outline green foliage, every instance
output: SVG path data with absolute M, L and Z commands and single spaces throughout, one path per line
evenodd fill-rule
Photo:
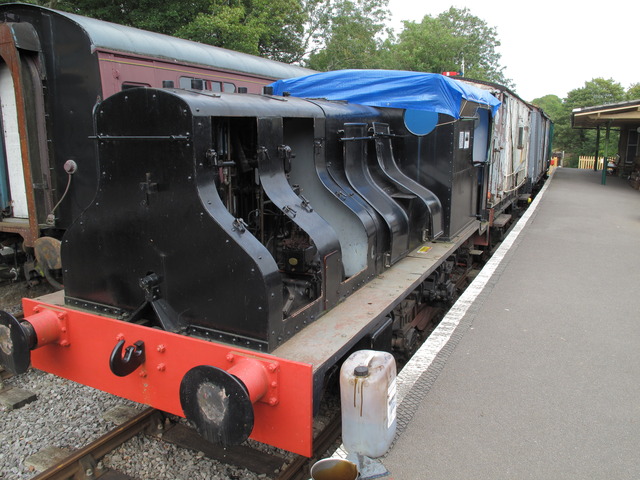
M 45 7 L 50 8 L 72 12 L 73 10 L 73 0 L 21 0 L 20 3 L 24 3 L 37 5 Z M 15 0 L 0 0 L 0 4 L 15 3 Z
M 467 8 L 461 9 L 451 7 L 448 11 L 441 13 L 437 17 L 425 16 L 421 22 L 404 22 L 404 30 L 400 33 L 398 42 L 390 48 L 396 63 L 393 67 L 398 69 L 439 73 L 443 71 L 464 71 L 464 75 L 471 78 L 499 83 L 511 87 L 511 82 L 504 77 L 503 68 L 499 65 L 500 55 L 495 49 L 500 45 L 495 27 L 489 27 L 485 21 L 471 14 Z
M 311 68 L 323 71 L 350 68 L 379 68 L 383 66 L 380 58 L 382 41 L 378 38 L 384 27 L 384 22 L 389 14 L 386 8 L 388 0 L 341 0 L 327 3 L 314 2 L 313 6 L 316 10 L 310 13 L 310 18 L 317 19 L 315 26 L 309 25 L 309 28 L 315 28 L 315 32 L 309 32 L 310 46 L 315 49 L 310 54 L 306 64 Z
M 289 63 L 300 61 L 304 53 L 303 35 L 306 18 L 301 0 L 164 0 L 160 6 L 156 0 L 121 0 L 117 2 L 106 0 L 50 0 L 46 1 L 30 0 L 34 3 L 111 22 L 189 39 L 234 50 L 263 56 Z
M 399 37 L 399 42 L 391 48 L 396 53 L 397 69 L 427 72 L 458 71 L 462 69 L 461 57 L 462 45 L 462 38 L 456 38 L 436 19 L 426 15 L 420 23 L 405 21 L 403 30 Z
M 211 0 L 207 11 L 199 13 L 193 21 L 183 26 L 176 32 L 177 36 L 233 50 L 262 56 L 289 63 L 300 61 L 304 53 L 303 38 L 305 17 L 303 7 L 299 0 Z
M 388 17 L 388 0 L 306 0 L 305 9 L 307 17 L 305 43 L 308 54 L 307 66 L 319 70 L 331 70 L 349 68 L 377 68 L 398 69 L 439 73 L 446 70 L 461 70 L 464 64 L 466 76 L 483 80 L 492 81 L 511 86 L 511 82 L 504 77 L 503 69 L 499 64 L 500 56 L 495 49 L 500 45 L 495 28 L 491 28 L 482 20 L 470 14 L 469 10 L 452 8 L 436 17 L 425 16 L 421 23 L 404 22 L 404 29 L 398 40 L 383 26 Z
M 571 123 L 572 109 L 589 107 L 640 99 L 640 83 L 633 84 L 626 92 L 620 84 L 612 79 L 595 78 L 590 81 L 585 82 L 584 86 L 570 91 L 565 99 L 561 100 L 556 95 L 549 95 L 536 99 L 532 103 L 543 109 L 555 123 L 555 129 L 553 149 L 565 151 L 568 166 L 577 165 L 579 155 L 595 155 L 597 131 L 592 129 L 573 129 Z M 609 156 L 613 155 L 617 148 L 619 135 L 615 131 L 610 133 L 607 152 Z M 605 155 L 605 132 L 601 131 L 599 155 Z
M 559 118 L 563 115 L 564 111 L 563 103 L 561 98 L 556 95 L 551 94 L 535 99 L 530 103 L 540 108 L 550 117 L 553 122 L 557 122 Z
M 625 92 L 622 86 L 612 79 L 595 78 L 590 81 L 586 82 L 584 87 L 572 90 L 568 94 L 565 100 L 565 104 L 571 108 L 581 108 L 619 102 L 625 100 Z
M 555 121 L 554 149 L 567 151 L 575 155 L 594 155 L 596 146 L 596 130 L 574 129 L 571 124 L 571 114 L 573 109 L 582 108 L 620 102 L 625 100 L 627 95 L 621 85 L 612 79 L 596 78 L 586 82 L 584 86 L 570 91 L 563 103 L 563 110 Z M 610 136 L 608 154 L 612 155 L 618 140 L 618 135 L 615 133 Z M 604 135 L 601 139 L 600 155 L 604 154 Z
M 174 35 L 180 26 L 190 23 L 199 13 L 207 9 L 210 0 L 164 0 L 160 9 L 156 0 L 121 0 L 117 2 L 102 0 L 51 0 L 49 1 L 34 2 L 42 5 L 111 22 L 166 34 Z
M 631 85 L 629 89 L 627 91 L 626 96 L 627 100 L 635 100 L 640 99 L 640 83 L 636 83 Z

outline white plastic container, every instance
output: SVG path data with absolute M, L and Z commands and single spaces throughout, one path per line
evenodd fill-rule
M 383 455 L 391 445 L 396 431 L 396 367 L 394 357 L 386 352 L 362 350 L 352 353 L 341 367 L 340 382 L 342 417 L 342 437 L 344 446 L 349 453 L 360 454 L 375 458 Z

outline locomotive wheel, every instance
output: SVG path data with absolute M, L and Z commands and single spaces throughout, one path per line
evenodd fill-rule
M 193 368 L 187 372 L 181 382 L 180 389 L 180 399 L 182 408 L 187 418 L 195 424 L 199 433 L 209 441 L 226 445 L 237 445 L 246 440 L 252 432 L 254 424 L 254 413 L 249 394 L 242 381 L 225 371 L 216 367 L 202 365 Z
M 16 375 L 26 372 L 30 364 L 30 342 L 31 337 L 19 321 L 12 315 L 4 311 L 0 311 L 0 364 L 8 371 Z

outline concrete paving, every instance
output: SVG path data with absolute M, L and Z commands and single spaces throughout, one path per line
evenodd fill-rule
M 387 456 L 381 459 L 391 479 L 475 480 L 524 479 L 640 479 L 640 194 L 621 179 L 609 177 L 603 187 L 600 172 L 558 169 L 531 218 L 458 328 L 464 330 L 434 376 L 426 393 L 415 407 L 404 401 L 399 405 L 399 417 L 414 408 L 413 416 Z

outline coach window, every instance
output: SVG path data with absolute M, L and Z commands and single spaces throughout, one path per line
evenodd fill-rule
M 210 90 L 217 93 L 220 92 L 222 92 L 222 84 L 219 82 L 211 81 L 210 84 Z
M 184 89 L 191 89 L 192 81 L 195 78 L 191 77 L 180 77 L 179 82 L 179 88 Z
M 123 82 L 121 88 L 121 90 L 125 90 L 134 88 L 145 87 L 150 87 L 150 85 L 145 83 L 127 82 Z
M 223 91 L 229 93 L 234 93 L 236 92 L 236 88 L 235 84 L 225 82 L 223 85 Z

